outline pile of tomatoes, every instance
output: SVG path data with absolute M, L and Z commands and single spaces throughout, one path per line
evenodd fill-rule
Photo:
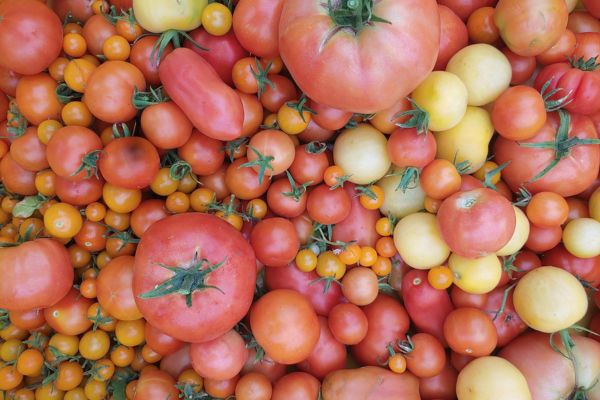
M 600 3 L 596 0 L 177 0 L 0 0 L 0 393 L 3 400 L 127 400 L 199 399 L 277 400 L 519 400 L 600 399 Z

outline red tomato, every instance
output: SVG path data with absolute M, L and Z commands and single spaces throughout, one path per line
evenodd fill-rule
M 581 192 L 591 185 L 596 178 L 600 167 L 600 148 L 596 145 L 575 145 L 568 149 L 564 149 L 567 138 L 562 142 L 560 150 L 541 148 L 524 147 L 523 143 L 555 142 L 559 131 L 563 133 L 568 130 L 568 140 L 576 137 L 583 139 L 597 139 L 597 135 L 593 124 L 589 118 L 574 114 L 570 116 L 570 125 L 567 118 L 563 118 L 563 127 L 560 127 L 559 120 L 556 114 L 549 114 L 548 119 L 542 129 L 532 138 L 522 142 L 510 141 L 501 137 L 497 139 L 494 146 L 495 161 L 499 164 L 512 160 L 502 172 L 502 178 L 514 192 L 518 191 L 519 187 L 524 186 L 532 193 L 544 191 L 552 191 L 564 197 L 572 196 Z M 561 159 L 558 164 L 542 177 L 535 180 L 557 157 Z
M 574 51 L 576 44 L 576 38 L 574 33 L 570 30 L 566 29 L 559 39 L 551 48 L 536 56 L 537 62 L 544 65 L 547 65 L 555 63 L 564 62 Z
M 460 354 L 477 357 L 485 356 L 491 354 L 496 347 L 497 343 L 497 335 L 495 327 L 491 319 L 485 312 L 475 308 L 457 308 L 449 314 L 444 323 L 444 336 L 450 348 L 454 351 Z
M 346 111 L 369 113 L 380 111 L 391 106 L 399 99 L 410 93 L 433 69 L 439 49 L 439 15 L 436 2 L 432 0 L 412 0 L 400 2 L 385 0 L 373 5 L 372 14 L 391 23 L 385 23 L 354 18 L 355 14 L 365 15 L 365 9 L 370 3 L 361 3 L 359 11 L 345 8 L 340 4 L 328 10 L 320 0 L 294 0 L 285 2 L 279 24 L 279 40 L 281 57 L 295 81 L 307 96 L 320 103 Z M 336 29 L 343 24 L 345 29 Z M 350 28 L 352 35 L 345 33 Z
M 585 259 L 577 257 L 568 252 L 562 244 L 560 244 L 543 254 L 542 259 L 544 265 L 555 266 L 566 270 L 575 276 L 580 280 L 585 282 L 591 286 L 596 287 L 600 285 L 600 256 Z
M 234 330 L 230 330 L 225 334 L 210 341 L 199 343 L 193 343 L 190 347 L 190 354 L 194 370 L 205 379 L 224 380 L 230 379 L 236 376 L 242 369 L 248 358 L 248 350 L 242 336 Z
M 190 349 L 190 344 L 183 344 L 183 346 L 177 350 L 169 354 L 162 358 L 160 365 L 160 369 L 169 373 L 169 375 L 176 377 L 180 375 L 184 371 L 188 369 L 192 368 L 189 347 Z M 150 324 L 146 324 L 147 327 Z
M 0 65 L 0 90 L 7 95 L 14 97 L 16 96 L 16 88 L 21 77 L 21 75 L 11 70 Z M 6 116 L 1 117 L 6 119 Z
M 544 98 L 537 90 L 527 86 L 514 86 L 503 92 L 494 103 L 491 114 L 493 125 L 496 130 L 502 137 L 512 140 L 525 140 L 534 136 L 545 124 L 547 117 Z
M 249 162 L 247 158 L 243 157 L 237 159 L 232 163 L 227 166 L 224 178 L 224 182 L 227 190 L 234 194 L 238 199 L 249 200 L 259 197 L 265 193 L 270 185 L 270 179 L 264 178 L 260 183 L 258 173 L 252 168 L 241 167 L 242 164 Z M 214 187 L 206 186 L 216 191 L 217 191 Z
M 73 282 L 73 270 L 68 253 L 64 246 L 51 239 L 39 239 L 30 241 L 15 247 L 0 248 L 0 273 L 2 277 L 0 281 L 0 307 L 10 311 L 23 311 L 53 306 L 67 294 Z
M 174 353 L 183 347 L 184 343 L 178 340 L 154 327 L 150 324 L 146 322 L 144 336 L 147 344 L 156 352 L 163 356 L 166 356 L 170 354 Z
M 507 58 L 511 65 L 512 72 L 511 85 L 517 85 L 522 84 L 526 82 L 530 79 L 534 72 L 536 68 L 536 58 L 532 56 L 522 56 L 512 52 L 509 48 L 505 48 L 501 50 Z
M 263 175 L 267 177 L 277 175 L 283 172 L 291 166 L 295 152 L 295 146 L 290 136 L 279 130 L 269 130 L 263 130 L 255 134 L 250 140 L 248 146 L 247 157 L 253 168 L 259 175 L 260 180 Z
M 296 146 L 294 160 L 289 169 L 289 171 L 298 185 L 307 184 L 312 185 L 316 185 L 322 182 L 325 169 L 330 166 L 330 153 L 327 151 L 317 151 L 312 146 L 304 145 Z
M 266 85 L 265 89 L 259 98 L 263 106 L 269 111 L 275 113 L 278 111 L 281 106 L 287 102 L 297 99 L 297 92 L 296 87 L 292 81 L 286 77 L 279 75 L 269 75 L 268 77 L 271 82 L 271 85 Z M 318 140 L 317 138 L 312 140 Z M 309 127 L 311 126 L 309 122 Z
M 16 90 L 16 100 L 20 111 L 29 122 L 34 125 L 38 125 L 42 122 L 48 119 L 60 119 L 61 112 L 63 105 L 58 99 L 56 94 L 57 82 L 44 72 L 36 75 L 25 76 L 19 80 Z
M 328 325 L 328 320 L 323 317 L 319 317 L 320 331 L 320 335 L 317 344 L 309 356 L 303 361 L 298 364 L 298 368 L 302 371 L 309 373 L 319 379 L 323 379 L 328 373 L 344 368 L 346 363 L 347 354 L 345 345 L 339 342 L 333 335 Z
M 352 116 L 352 113 L 334 108 L 317 102 L 313 100 L 309 100 L 308 107 L 314 111 L 312 118 L 318 125 L 327 130 L 338 130 L 343 128 L 349 121 Z
M 129 189 L 140 189 L 149 186 L 153 181 L 160 167 L 160 159 L 157 150 L 148 140 L 138 137 L 124 137 L 113 140 L 107 144 L 101 154 L 98 164 L 101 173 L 105 180 L 109 183 L 116 186 Z
M 345 183 L 344 188 L 351 201 L 350 211 L 347 217 L 333 227 L 333 241 L 339 241 L 346 242 L 354 241 L 361 246 L 366 246 L 375 247 L 376 240 L 380 238 L 375 229 L 375 225 L 380 216 L 379 210 L 368 210 L 360 204 L 360 200 L 354 184 L 349 183 Z
M 188 213 L 171 216 L 154 223 L 144 234 L 138 246 L 135 259 L 133 289 L 137 305 L 148 322 L 171 336 L 183 341 L 196 342 L 211 340 L 230 330 L 247 313 L 252 301 L 256 276 L 256 261 L 251 247 L 238 231 L 221 219 L 208 214 Z M 182 288 L 184 276 L 195 277 L 195 283 L 192 287 Z M 181 268 L 174 274 L 164 266 Z M 190 272 L 191 267 L 197 268 L 196 272 Z M 167 282 L 167 286 L 156 287 Z
M 408 340 L 401 343 L 400 350 L 406 359 L 407 369 L 412 373 L 419 378 L 426 378 L 435 376 L 442 372 L 446 363 L 446 355 L 445 350 L 440 341 L 433 336 L 427 333 L 417 333 Z
M 587 11 L 591 14 L 596 18 L 600 19 L 600 5 L 597 1 L 591 0 L 582 0 L 582 3 Z
M 98 301 L 104 310 L 117 319 L 127 321 L 141 319 L 142 315 L 135 302 L 132 287 L 133 277 L 134 257 L 130 256 L 123 256 L 112 259 L 100 272 L 97 278 L 97 295 Z
M 200 175 L 210 175 L 219 170 L 225 158 L 225 154 L 223 151 L 223 143 L 219 140 L 209 137 L 195 130 L 193 130 L 191 135 L 185 144 L 178 148 L 178 154 L 180 158 L 190 164 L 193 173 Z
M 354 399 L 369 400 L 392 399 L 419 399 L 419 380 L 409 372 L 397 374 L 388 370 L 377 367 L 370 366 L 361 368 L 338 370 L 328 375 L 323 382 L 322 389 L 322 398 L 328 400 L 339 400 Z
M 37 135 L 37 131 L 36 127 L 28 127 L 24 134 L 13 141 L 10 147 L 10 153 L 13 159 L 23 168 L 35 172 L 49 167 L 46 155 L 46 145 L 42 144 Z
M 440 43 L 438 57 L 434 69 L 437 70 L 444 70 L 451 57 L 457 52 L 468 45 L 468 32 L 465 24 L 452 9 L 438 2 L 438 8 L 440 16 Z
M 91 5 L 93 3 L 88 0 L 48 0 L 48 6 L 51 7 L 61 20 L 65 20 L 65 17 L 70 14 L 74 19 L 83 23 L 93 15 L 93 11 Z
M 248 51 L 260 57 L 276 57 L 279 53 L 279 37 L 278 33 L 280 17 L 284 3 L 284 0 L 240 0 L 237 5 L 233 14 L 233 31 L 243 47 Z
M 252 232 L 250 238 L 250 242 L 258 260 L 265 265 L 271 267 L 283 267 L 289 264 L 295 257 L 300 247 L 300 243 L 293 225 L 289 220 L 282 218 L 267 218 L 257 223 Z
M 357 344 L 365 338 L 368 328 L 368 321 L 366 316 L 362 310 L 356 305 L 348 303 L 341 303 L 332 308 L 328 318 L 328 324 L 332 334 L 338 342 L 348 345 L 353 345 Z
M 102 197 L 102 191 L 104 183 L 103 179 L 96 178 L 95 176 L 79 181 L 74 181 L 63 177 L 57 176 L 55 181 L 54 188 L 57 196 L 61 201 L 77 206 L 84 206 L 98 200 Z
M 527 329 L 527 325 L 524 323 L 516 312 L 513 303 L 513 290 L 509 291 L 505 303 L 504 298 L 506 287 L 498 287 L 485 296 L 486 301 L 481 310 L 488 313 L 491 317 L 497 333 L 498 338 L 497 347 L 504 347 Z
M 445 290 L 437 290 L 430 285 L 427 278 L 427 271 L 411 269 L 402 279 L 402 297 L 407 311 L 412 321 L 419 331 L 431 334 L 445 344 L 443 329 L 444 322 L 447 316 L 454 308 L 449 295 Z
M 1 65 L 20 74 L 32 75 L 42 72 L 58 57 L 62 49 L 63 38 L 61 21 L 55 13 L 42 2 L 30 0 L 5 0 L 0 5 L 0 18 L 3 22 L 0 26 L 0 54 L 2 54 Z
M 2 183 L 7 190 L 13 193 L 25 196 L 36 195 L 38 192 L 35 185 L 35 173 L 22 168 L 13 158 L 10 153 L 9 153 L 0 159 L 0 177 L 2 177 Z
M 289 218 L 293 218 L 302 214 L 306 208 L 306 201 L 307 197 L 306 193 L 306 189 L 302 186 L 294 182 L 294 189 L 288 178 L 281 178 L 274 181 L 270 186 L 267 193 L 267 202 L 269 210 L 282 217 Z
M 44 315 L 49 326 L 57 332 L 66 335 L 78 335 L 84 333 L 92 326 L 92 322 L 88 317 L 87 313 L 89 308 L 93 303 L 93 301 L 82 296 L 78 290 L 71 288 L 61 300 L 50 307 L 44 309 Z
M 247 51 L 240 45 L 239 39 L 233 31 L 230 31 L 224 35 L 220 36 L 215 36 L 208 33 L 204 28 L 201 27 L 188 33 L 193 40 L 208 51 L 199 48 L 186 39 L 184 46 L 193 50 L 204 58 L 212 66 L 223 81 L 231 86 L 233 85 L 232 74 L 233 65 L 240 59 L 248 55 Z M 236 15 L 241 6 L 237 5 L 234 15 Z M 262 18 L 260 26 L 264 26 L 264 21 Z M 254 25 L 245 29 L 253 29 Z M 254 3 L 253 10 L 258 6 Z
M 600 32 L 582 32 L 575 34 L 576 42 L 576 46 L 571 56 L 577 60 L 581 58 L 587 61 L 592 58 L 598 57 L 600 54 Z
M 320 333 L 318 317 L 309 301 L 301 294 L 293 290 L 279 289 L 268 292 L 253 305 L 250 315 L 250 323 L 252 332 L 257 342 L 274 361 L 284 364 L 294 364 L 306 359 L 311 354 L 318 342 Z
M 158 199 L 149 199 L 142 202 L 131 214 L 130 224 L 134 234 L 138 237 L 142 237 L 146 230 L 155 222 L 165 218 L 169 215 L 165 207 L 165 202 Z
M 268 378 L 271 383 L 274 383 L 287 373 L 287 366 L 273 361 L 266 353 L 262 358 L 256 357 L 256 349 L 249 349 L 249 354 L 248 359 L 242 371 L 241 375 L 245 375 L 249 373 L 258 373 L 263 375 Z
M 419 389 L 421 399 L 426 400 L 454 400 L 456 397 L 456 391 L 455 391 L 458 373 L 454 367 L 448 362 L 444 367 L 441 373 L 429 378 L 420 378 Z
M 337 188 L 331 191 L 329 186 L 322 184 L 309 191 L 307 202 L 307 209 L 309 217 L 317 222 L 324 224 L 337 224 L 345 220 L 350 214 L 352 205 L 351 198 L 343 188 Z
M 102 142 L 96 133 L 86 127 L 68 126 L 60 129 L 53 134 L 47 145 L 46 151 L 49 164 L 51 168 L 57 175 L 68 179 L 77 180 L 82 180 L 94 174 L 95 170 L 91 168 L 79 168 L 83 166 L 83 158 L 87 155 L 103 148 Z
M 192 132 L 192 124 L 179 107 L 171 101 L 152 105 L 143 110 L 140 120 L 142 130 L 146 138 L 156 147 L 162 149 L 168 149 L 179 148 L 187 142 Z
M 231 88 L 224 83 L 209 63 L 193 51 L 185 48 L 179 48 L 166 56 L 159 66 L 159 75 L 164 87 L 172 99 L 183 111 L 197 129 L 204 134 L 217 140 L 232 140 L 241 136 L 244 117 L 242 104 L 238 94 Z M 203 108 L 197 105 L 204 104 Z
M 157 63 L 156 57 L 153 53 L 154 46 L 158 40 L 158 36 L 142 36 L 137 39 L 131 48 L 130 57 L 130 62 L 142 72 L 146 80 L 149 85 L 160 85 L 159 70 L 159 65 L 169 53 L 173 52 L 173 48 L 172 44 L 168 44 L 163 51 L 160 58 Z
M 437 148 L 436 141 L 430 131 L 420 134 L 416 128 L 404 128 L 398 127 L 390 136 L 387 143 L 388 153 L 392 162 L 399 167 L 411 167 L 422 168 L 435 159 Z
M 451 287 L 451 297 L 453 305 L 458 308 L 467 307 L 483 308 L 483 306 L 487 300 L 487 294 L 474 294 L 466 292 L 455 285 Z
M 180 392 L 175 386 L 176 384 L 175 379 L 166 372 L 155 368 L 151 369 L 144 369 L 139 378 L 135 391 L 135 398 L 140 400 L 161 399 L 166 399 L 170 398 L 174 399 L 178 398 Z
M 82 35 L 84 36 L 87 46 L 88 52 L 93 55 L 99 54 L 103 54 L 103 44 L 108 38 L 116 34 L 116 27 L 103 15 L 93 15 L 88 19 L 84 25 Z
M 471 14 L 476 10 L 482 7 L 489 6 L 494 6 L 497 0 L 438 0 L 438 3 L 448 7 L 455 13 L 463 20 L 466 21 Z
M 368 320 L 368 329 L 366 337 L 356 345 L 352 346 L 352 353 L 356 360 L 363 365 L 379 365 L 379 362 L 385 362 L 388 356 L 387 345 L 399 339 L 404 339 L 408 330 L 410 322 L 409 317 L 405 309 L 400 302 L 393 298 L 380 293 L 376 300 L 372 303 L 362 308 Z
M 600 22 L 590 14 L 584 11 L 573 11 L 569 16 L 568 29 L 575 33 L 592 32 L 600 32 Z
M 314 376 L 304 372 L 293 372 L 284 376 L 275 383 L 273 390 L 271 400 L 317 400 L 319 395 L 320 383 Z
M 437 213 L 439 227 L 443 238 L 453 252 L 464 257 L 473 258 L 485 256 L 502 248 L 510 239 L 514 232 L 516 224 L 515 212 L 511 203 L 505 198 L 493 190 L 486 188 L 482 188 L 464 192 L 459 192 L 444 200 Z
M 525 247 L 535 252 L 540 253 L 550 250 L 559 244 L 562 238 L 562 231 L 561 227 L 541 227 L 531 224 L 528 238 L 525 244 Z

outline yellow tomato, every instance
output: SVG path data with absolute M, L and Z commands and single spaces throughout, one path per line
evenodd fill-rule
M 450 60 L 447 66 L 446 71 L 456 74 L 464 83 L 468 92 L 468 104 L 472 106 L 482 106 L 492 102 L 505 90 L 509 87 L 512 76 L 512 71 L 511 64 L 503 53 L 491 45 L 479 43 L 468 46 L 457 52 Z
M 410 266 L 417 269 L 428 269 L 443 264 L 451 252 L 442 238 L 437 223 L 435 215 L 422 212 L 418 212 L 407 216 L 400 220 L 394 230 L 394 243 L 402 259 Z
M 115 186 L 106 182 L 103 187 L 103 199 L 106 205 L 112 210 L 118 213 L 128 213 L 137 208 L 141 201 L 142 195 L 140 190 L 123 188 Z
M 333 151 L 335 164 L 341 167 L 350 176 L 348 180 L 351 182 L 362 185 L 370 183 L 380 179 L 386 174 L 391 164 L 387 150 L 387 140 L 384 134 L 367 124 L 359 124 L 357 127 L 343 130 L 336 140 Z
M 216 36 L 222 36 L 230 31 L 232 24 L 232 14 L 228 7 L 219 3 L 212 3 L 204 8 L 201 18 L 202 25 L 209 34 Z
M 600 222 L 592 218 L 578 218 L 569 222 L 566 226 L 563 231 L 562 237 L 565 248 L 572 254 L 580 258 L 592 258 L 600 255 Z
M 200 26 L 202 14 L 204 9 L 208 4 L 208 0 L 133 0 L 133 9 L 136 19 L 140 26 L 149 31 L 155 33 L 161 33 L 171 29 L 183 31 L 190 31 Z
M 579 321 L 586 313 L 588 306 L 588 301 L 585 289 L 576 277 L 563 269 L 550 266 L 545 266 L 532 270 L 520 279 L 515 289 L 513 299 L 515 309 L 523 322 L 533 329 L 547 333 L 553 333 L 569 327 Z
M 384 200 L 380 210 L 385 215 L 391 215 L 398 218 L 402 218 L 410 214 L 414 213 L 423 209 L 424 207 L 425 194 L 421 188 L 420 183 L 418 179 L 405 190 L 397 189 L 402 177 L 403 169 L 395 168 L 390 170 L 387 176 L 377 182 L 377 185 L 384 191 Z
M 471 164 L 465 173 L 473 173 L 483 166 L 488 156 L 488 150 L 489 144 L 494 132 L 494 128 L 489 114 L 485 109 L 477 107 L 468 107 L 463 119 L 452 129 L 434 134 L 437 145 L 437 157 L 445 159 L 456 164 L 467 161 Z
M 44 214 L 44 224 L 46 229 L 49 234 L 57 238 L 65 239 L 74 237 L 82 227 L 83 221 L 82 217 L 78 210 L 73 206 L 67 203 L 55 203 L 48 208 Z
M 448 260 L 448 265 L 452 271 L 454 276 L 454 283 L 461 289 L 466 292 L 473 294 L 482 294 L 490 292 L 497 286 L 502 274 L 502 266 L 500 261 L 495 254 L 473 259 L 463 257 L 453 253 Z
M 83 58 L 70 60 L 64 71 L 64 80 L 68 87 L 77 92 L 82 93 L 84 92 L 87 82 L 97 66 L 87 59 Z
M 589 200 L 589 211 L 590 217 L 594 218 L 595 220 L 600 221 L 600 187 L 593 192 L 593 193 Z
M 516 217 L 516 221 L 515 230 L 511 238 L 508 243 L 504 245 L 501 249 L 495 253 L 499 256 L 508 256 L 513 254 L 520 250 L 524 245 L 528 238 L 530 229 L 530 224 L 524 212 L 520 208 L 513 206 L 515 213 Z
M 434 71 L 418 86 L 412 94 L 412 99 L 423 109 L 429 114 L 429 129 L 432 131 L 444 131 L 450 129 L 458 124 L 466 112 L 468 95 L 467 89 L 459 77 L 452 73 L 443 71 Z
M 532 399 L 526 379 L 520 371 L 512 364 L 508 361 L 502 358 L 493 356 L 488 356 L 475 359 L 466 365 L 461 371 L 458 377 L 456 391 L 458 399 L 463 400 L 494 400 L 498 399 L 523 400 L 530 400 Z

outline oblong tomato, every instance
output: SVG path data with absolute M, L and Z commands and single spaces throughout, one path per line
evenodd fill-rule
M 346 400 L 353 399 L 370 400 L 395 399 L 416 400 L 421 398 L 419 394 L 419 381 L 415 376 L 408 372 L 397 374 L 385 369 L 379 367 L 369 366 L 357 369 L 344 369 L 333 372 L 327 376 L 323 382 L 322 389 L 322 396 L 323 400 Z

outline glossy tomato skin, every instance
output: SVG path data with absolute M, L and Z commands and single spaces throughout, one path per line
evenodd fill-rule
M 93 15 L 94 15 L 91 5 L 91 2 L 86 0 L 48 0 L 48 6 L 51 7 L 61 20 L 64 20 L 66 16 L 70 13 L 74 19 L 83 23 Z
M 247 312 L 252 301 L 256 276 L 256 264 L 253 250 L 237 230 L 226 222 L 211 215 L 196 213 L 188 213 L 171 216 L 154 223 L 144 234 L 138 246 L 135 259 L 134 271 L 133 290 L 137 305 L 148 322 L 171 336 L 183 341 L 192 342 L 200 342 L 216 338 L 231 329 Z M 154 289 L 156 285 L 172 277 L 172 273 L 156 264 L 186 267 L 191 261 L 196 251 L 199 257 L 208 259 L 211 265 L 224 262 L 222 266 L 209 274 L 205 280 L 205 284 L 219 287 L 221 291 L 214 289 L 193 292 L 192 306 L 188 307 L 184 296 L 176 294 L 150 299 L 141 299 L 140 295 Z
M 565 269 L 579 279 L 588 283 L 594 287 L 600 286 L 600 256 L 585 259 L 577 257 L 568 252 L 562 243 L 552 249 L 544 253 L 542 259 L 544 265 L 554 266 Z
M 375 223 L 380 218 L 380 214 L 378 210 L 369 210 L 361 205 L 359 195 L 355 188 L 355 184 L 345 183 L 344 188 L 351 200 L 351 204 L 350 211 L 347 217 L 333 227 L 333 240 L 338 241 L 347 242 L 354 241 L 361 246 L 367 246 L 374 247 L 376 242 L 380 238 L 375 229 Z
M 222 149 L 224 145 L 221 141 L 205 135 L 194 129 L 189 138 L 177 151 L 180 158 L 190 164 L 193 173 L 200 175 L 210 175 L 216 172 L 221 166 L 225 158 L 225 154 Z
M 380 293 L 374 302 L 362 308 L 368 320 L 368 329 L 366 337 L 359 343 L 352 347 L 352 353 L 356 360 L 363 365 L 371 365 L 375 366 L 387 359 L 388 353 L 386 347 L 389 343 L 400 339 L 404 339 L 408 330 L 410 322 L 409 317 L 405 309 L 400 302 L 393 298 Z
M 22 136 L 19 137 L 14 140 L 10 147 L 10 153 L 14 160 L 22 167 L 30 171 L 39 171 L 49 167 L 46 155 L 46 145 L 42 144 L 37 135 L 37 129 L 34 127 L 29 127 Z
M 555 156 L 553 149 L 529 148 L 521 146 L 516 142 L 499 137 L 494 144 L 495 161 L 499 164 L 512 160 L 510 164 L 502 171 L 502 178 L 509 186 L 513 192 L 518 191 L 519 187 L 523 185 L 533 194 L 543 191 L 552 191 L 564 197 L 573 196 L 583 191 L 595 181 L 600 165 L 600 148 L 596 145 L 577 145 L 571 149 L 570 156 L 563 159 L 551 170 L 544 176 L 534 182 L 529 181 L 551 163 Z M 588 117 L 575 114 L 571 114 L 571 128 L 568 135 L 570 139 L 576 136 L 582 139 L 596 139 L 597 135 L 593 123 Z M 534 143 L 554 141 L 559 127 L 559 121 L 556 114 L 549 114 L 546 124 L 534 137 L 522 143 Z
M 279 53 L 279 37 L 278 32 L 280 17 L 284 2 L 283 0 L 240 0 L 237 5 L 233 17 L 233 31 L 243 47 L 248 51 L 260 57 L 276 57 Z
M 233 378 L 239 373 L 246 362 L 248 358 L 248 350 L 242 337 L 236 330 L 231 330 L 221 336 L 208 342 L 198 343 L 193 343 L 190 347 L 190 354 L 193 368 L 199 375 L 206 379 L 224 380 Z
M 323 379 L 328 374 L 336 370 L 345 368 L 347 354 L 345 345 L 339 342 L 333 335 L 329 328 L 327 319 L 323 317 L 319 317 L 320 331 L 319 341 L 309 356 L 303 361 L 298 364 L 298 368 L 302 371 L 309 373 L 319 379 Z
M 209 62 L 193 51 L 185 48 L 179 48 L 170 53 L 159 66 L 159 76 L 166 90 L 172 99 L 183 111 L 197 129 L 204 134 L 217 140 L 232 140 L 241 136 L 244 116 L 242 103 L 237 93 L 223 82 Z M 203 103 L 203 108 L 197 105 Z
M 204 28 L 201 27 L 188 33 L 193 40 L 201 46 L 208 49 L 208 51 L 200 49 L 187 40 L 184 46 L 193 50 L 200 55 L 207 61 L 208 61 L 225 83 L 231 86 L 233 85 L 232 74 L 233 65 L 240 59 L 248 55 L 247 51 L 241 45 L 233 31 L 229 31 L 227 34 L 220 36 L 215 36 L 208 33 Z M 239 5 L 236 9 L 236 14 L 239 7 Z
M 0 4 L 0 18 L 3 22 L 0 26 L 0 52 L 2 56 L 0 63 L 5 67 L 20 74 L 33 75 L 41 72 L 49 66 L 59 55 L 62 48 L 62 25 L 60 20 L 54 12 L 44 4 L 38 1 L 28 0 L 6 0 Z
M 166 334 L 148 323 L 145 323 L 145 332 L 144 334 L 146 342 L 154 351 L 164 356 L 174 353 L 183 347 L 184 343 Z
M 317 400 L 319 395 L 320 382 L 313 376 L 304 372 L 293 372 L 284 376 L 274 384 L 271 400 Z
M 446 317 L 454 308 L 447 290 L 437 290 L 430 285 L 427 278 L 427 271 L 412 269 L 402 278 L 402 295 L 403 301 L 409 316 L 419 331 L 431 334 L 437 338 L 442 344 L 446 343 L 443 332 L 443 325 Z
M 123 137 L 111 141 L 106 146 L 101 154 L 98 166 L 102 175 L 107 182 L 113 185 L 129 189 L 140 189 L 149 186 L 152 182 L 157 174 L 160 167 L 160 159 L 157 150 L 148 140 L 138 137 Z
M 408 372 L 397 374 L 381 367 L 370 366 L 362 368 L 346 370 L 344 369 L 333 372 L 327 376 L 323 382 L 322 388 L 323 400 L 335 400 L 358 399 L 364 400 L 397 399 L 415 400 L 420 399 L 419 390 L 419 381 L 415 376 Z
M 155 36 L 144 36 L 138 38 L 132 46 L 130 56 L 130 62 L 138 68 L 140 69 L 149 85 L 160 85 L 159 71 L 159 65 L 169 53 L 173 51 L 173 47 L 172 44 L 168 44 L 165 48 L 159 60 L 161 62 L 157 63 L 156 57 L 152 54 L 154 46 L 159 38 Z
M 314 154 L 309 152 L 306 145 L 299 145 L 301 146 L 296 146 L 294 160 L 289 170 L 296 183 L 300 185 L 305 184 L 316 185 L 322 182 L 325 169 L 330 165 L 330 154 L 326 151 Z
M 372 14 L 391 22 L 391 24 L 375 22 L 367 29 L 349 33 L 344 30 L 335 31 L 336 26 L 332 19 L 327 17 L 327 5 L 318 0 L 294 0 L 285 2 L 279 25 L 279 41 L 281 57 L 299 87 L 312 99 L 323 104 L 346 111 L 369 113 L 380 111 L 393 105 L 397 100 L 411 92 L 431 71 L 435 63 L 439 46 L 439 16 L 436 2 L 432 0 L 420 1 L 413 0 L 398 2 L 385 0 L 375 3 Z M 370 60 L 370 63 L 361 63 L 356 60 Z M 395 78 L 398 74 L 404 78 L 400 80 Z M 340 70 L 339 65 L 349 66 Z M 307 25 L 311 26 L 310 31 L 305 30 Z
M 441 373 L 429 378 L 420 378 L 419 390 L 422 400 L 454 400 L 456 397 L 456 382 L 458 377 L 458 373 L 454 367 L 448 362 L 445 366 Z
M 481 188 L 465 192 L 459 192 L 445 199 L 438 211 L 438 223 L 443 238 L 453 252 L 461 256 L 471 258 L 483 257 L 499 250 L 509 241 L 515 231 L 516 219 L 512 205 L 508 200 L 491 189 Z
M 192 125 L 183 112 L 175 103 L 168 101 L 163 103 L 152 105 L 145 109 L 142 113 L 140 121 L 142 130 L 147 139 L 155 146 L 160 149 L 170 149 L 177 148 L 185 144 L 192 134 Z
M 105 41 L 111 36 L 116 34 L 116 28 L 109 20 L 102 15 L 93 15 L 88 19 L 84 25 L 82 33 L 86 41 L 89 54 L 103 54 L 102 48 Z
M 23 311 L 40 308 L 44 308 L 54 305 L 66 295 L 72 285 L 74 275 L 68 252 L 63 245 L 51 239 L 39 239 L 32 241 L 26 242 L 16 247 L 0 248 L 0 273 L 2 277 L 0 281 L 0 307 L 12 311 Z
M 467 21 L 468 17 L 476 10 L 482 7 L 490 6 L 494 6 L 497 2 L 497 0 L 438 0 L 439 4 L 446 6 L 459 16 L 462 20 Z
M 309 192 L 307 200 L 307 211 L 309 216 L 314 220 L 323 224 L 338 224 L 347 218 L 351 210 L 351 198 L 343 188 L 336 188 L 332 191 L 326 184 L 321 184 Z
M 102 192 L 104 181 L 102 178 L 97 178 L 93 176 L 88 179 L 77 181 L 68 179 L 63 177 L 57 176 L 55 182 L 55 191 L 58 198 L 63 202 L 65 202 L 75 206 L 84 206 L 98 200 L 102 197 Z
M 293 262 L 288 265 L 283 267 L 265 267 L 265 281 L 267 286 L 270 290 L 281 289 L 292 289 L 304 295 L 312 305 L 318 315 L 327 316 L 333 307 L 343 301 L 343 297 L 339 285 L 331 285 L 328 291 L 324 293 L 325 281 L 320 281 L 313 284 L 311 283 L 320 277 L 314 272 L 304 272 L 299 270 Z
M 145 232 L 153 223 L 166 217 L 169 215 L 165 207 L 165 202 L 158 199 L 151 199 L 143 201 L 133 212 L 132 211 L 130 224 L 134 234 L 141 238 Z

